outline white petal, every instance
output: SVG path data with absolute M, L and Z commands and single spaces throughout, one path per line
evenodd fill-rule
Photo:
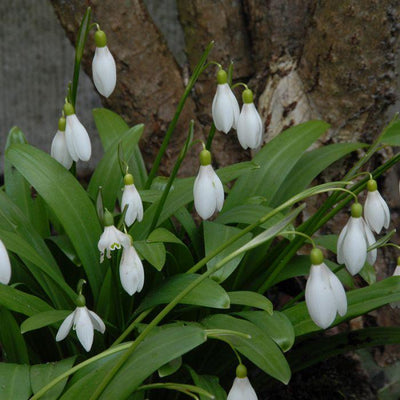
M 398 265 L 397 265 L 393 273 L 393 276 L 399 276 L 400 274 L 400 266 Z
M 78 161 L 79 158 L 83 161 L 88 161 L 91 156 L 91 144 L 89 136 L 84 126 L 80 122 L 77 117 L 75 113 L 66 117 L 66 129 L 65 133 L 68 150 L 71 156 L 74 161 Z
M 97 90 L 105 97 L 109 97 L 115 88 L 116 84 L 116 65 L 114 59 L 107 46 L 102 47 L 96 47 L 95 53 L 92 64 L 93 80 Z
M 336 316 L 336 311 L 337 311 L 335 299 L 331 288 L 328 274 L 321 265 L 312 265 L 309 277 L 306 286 L 305 295 L 306 303 L 310 316 L 317 326 L 323 329 L 328 328 L 334 320 Z
M 232 126 L 235 130 L 237 127 L 237 125 L 240 114 L 240 108 L 237 100 L 232 90 L 229 87 L 229 96 L 231 101 L 231 105 L 233 110 L 233 122 Z
M 253 103 L 245 103 L 242 107 L 237 126 L 237 131 L 238 139 L 241 145 L 245 149 L 249 148 L 254 149 L 258 147 L 262 140 L 262 131 L 263 129 L 261 119 Z
M 223 84 L 218 84 L 216 93 L 213 100 L 212 107 L 212 114 L 215 125 L 217 129 L 227 134 L 232 127 L 234 123 L 235 114 L 234 113 L 234 108 L 232 103 L 232 99 L 230 95 L 231 90 L 228 84 L 227 83 Z
M 52 142 L 51 147 L 51 156 L 61 164 L 67 169 L 70 169 L 73 161 L 70 154 L 68 150 L 64 132 L 59 130 L 58 130 L 55 135 Z
M 104 333 L 106 328 L 104 323 L 100 317 L 97 314 L 90 310 L 88 310 L 90 318 L 94 328 L 95 329 L 101 333 Z
M 101 254 L 100 261 L 101 263 L 104 258 L 104 253 L 106 253 L 108 258 L 110 258 L 110 251 L 121 248 L 121 246 L 126 247 L 130 245 L 130 237 L 124 233 L 120 231 L 113 225 L 104 227 L 104 231 L 100 237 L 98 244 L 98 248 Z
M 8 253 L 2 241 L 0 239 L 0 283 L 7 285 L 10 281 L 11 277 L 11 266 L 9 258 Z
M 337 245 L 337 262 L 340 264 L 344 264 L 343 247 L 343 241 L 346 235 L 348 226 L 348 223 L 347 223 L 342 230 L 338 238 Z
M 231 389 L 228 394 L 227 400 L 258 400 L 257 396 L 247 377 L 241 378 L 236 377 L 233 384 Z
M 365 238 L 367 243 L 367 247 L 371 246 L 372 245 L 376 242 L 375 238 L 372 232 L 366 222 L 363 219 L 363 223 L 365 234 Z M 377 257 L 377 249 L 376 249 L 369 251 L 367 254 L 367 261 L 370 265 L 374 265 Z
M 142 263 L 136 251 L 133 246 L 124 248 L 119 268 L 121 284 L 124 289 L 128 294 L 132 296 L 133 294 L 142 290 L 144 283 L 144 271 Z
M 128 206 L 127 211 L 125 215 L 125 222 L 127 226 L 132 225 L 136 219 L 140 222 L 143 217 L 143 208 L 142 201 L 138 192 L 134 184 L 131 185 L 125 185 L 122 197 L 121 204 L 121 209 L 123 210 L 127 204 Z
M 205 166 L 200 166 L 199 172 L 196 178 L 193 191 L 194 201 L 195 208 L 200 217 L 205 220 L 211 217 L 215 211 L 217 207 L 216 191 L 213 182 L 213 172 L 211 165 Z
M 87 307 L 77 307 L 75 312 L 74 325 L 74 329 L 76 330 L 77 336 L 82 345 L 86 351 L 90 351 L 91 347 L 92 347 L 94 334 L 93 324 L 88 311 Z
M 356 218 L 350 217 L 348 224 L 347 233 L 343 240 L 342 247 L 344 262 L 349 272 L 353 275 L 357 274 L 362 268 L 366 260 L 367 254 L 367 245 L 365 235 L 364 222 L 362 218 Z
M 209 173 L 212 178 L 212 182 L 213 184 L 216 201 L 216 207 L 218 211 L 221 211 L 224 201 L 224 192 L 222 183 L 220 179 L 210 165 Z
M 71 329 L 73 322 L 75 311 L 68 315 L 59 328 L 59 329 L 56 336 L 56 341 L 60 341 L 64 339 L 68 334 Z
M 388 207 L 385 201 L 377 190 L 368 193 L 365 203 L 364 209 L 364 213 L 365 219 L 369 226 L 374 231 L 379 234 L 383 226 L 388 227 L 390 222 L 390 212 Z
M 336 308 L 340 316 L 344 316 L 347 311 L 347 299 L 345 291 L 343 286 L 341 282 L 335 274 L 324 264 L 321 264 L 329 278 L 329 281 L 333 296 L 335 300 Z

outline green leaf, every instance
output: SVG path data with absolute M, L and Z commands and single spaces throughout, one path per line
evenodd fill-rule
M 182 226 L 188 235 L 191 243 L 198 257 L 200 258 L 202 254 L 202 239 L 199 230 L 196 225 L 191 214 L 189 212 L 186 207 L 182 207 L 176 211 L 174 215 Z
M 30 377 L 32 390 L 35 395 L 42 387 L 43 387 L 55 378 L 62 374 L 68 370 L 73 366 L 76 357 L 72 357 L 64 359 L 58 362 L 54 362 L 43 364 L 33 365 L 30 369 Z M 41 397 L 41 400 L 53 400 L 58 399 L 64 388 L 67 382 L 67 378 L 66 378 L 60 382 L 52 388 Z
M 215 308 L 224 309 L 229 308 L 230 303 L 228 295 L 223 288 L 211 279 L 205 279 L 182 299 L 179 303 Z M 139 307 L 137 313 L 160 304 L 167 304 L 172 300 L 189 285 L 200 276 L 197 274 L 177 274 L 172 277 L 167 279 L 161 286 L 150 292 L 145 298 Z
M 273 310 L 273 306 L 270 300 L 264 296 L 258 293 L 249 291 L 237 291 L 233 292 L 227 292 L 230 299 L 230 303 L 252 307 L 264 310 L 271 314 L 272 314 Z
M 278 380 L 286 384 L 288 383 L 291 375 L 288 363 L 279 348 L 267 333 L 263 331 L 254 324 L 248 321 L 243 320 L 227 315 L 217 314 L 205 319 L 202 323 L 208 328 L 213 329 L 227 329 L 242 332 L 252 337 L 248 339 L 238 336 L 230 336 L 230 343 L 241 353 L 266 373 Z
M 64 310 L 51 310 L 44 312 L 38 313 L 26 319 L 21 325 L 20 330 L 22 334 L 31 331 L 39 329 L 65 319 L 68 315 L 72 313 L 72 311 Z
M 110 210 L 113 210 L 117 196 L 123 187 L 123 176 L 121 175 L 118 157 L 118 146 L 121 142 L 124 157 L 127 161 L 131 158 L 136 147 L 143 132 L 144 125 L 140 124 L 133 127 L 127 131 L 111 145 L 99 163 L 89 183 L 88 192 L 92 199 L 96 199 L 99 187 L 102 187 L 102 194 L 104 207 Z M 132 173 L 135 179 L 134 171 Z
M 168 230 L 164 228 L 157 228 L 150 234 L 147 240 L 147 242 L 159 242 L 174 243 L 184 245 L 182 241 L 178 238 L 171 232 Z
M 25 293 L 14 288 L 10 286 L 4 285 L 0 285 L 0 304 L 9 310 L 17 312 L 23 314 L 27 316 L 31 316 L 44 311 L 48 311 L 52 309 L 49 305 L 42 300 L 35 296 Z
M 24 338 L 22 336 L 17 323 L 12 313 L 3 307 L 0 307 L 0 326 L 2 327 L 0 330 L 0 344 L 1 342 L 3 360 L 11 363 L 13 362 L 23 364 L 29 364 L 29 359 L 27 349 Z
M 203 222 L 205 254 L 207 256 L 224 243 L 240 232 L 240 229 L 220 224 L 213 222 L 205 221 Z M 245 244 L 251 239 L 252 233 L 248 233 L 238 240 L 234 242 L 207 263 L 207 269 L 211 269 L 223 259 Z M 211 278 L 217 282 L 222 282 L 228 278 L 235 270 L 244 256 L 244 252 L 227 263 L 220 269 L 211 275 Z
M 146 241 L 134 241 L 134 247 L 142 257 L 152 265 L 159 271 L 161 271 L 165 263 L 166 259 L 166 250 L 164 244 L 157 242 L 153 243 L 149 243 Z
M 27 365 L 22 365 L 7 363 L 0 363 L 0 398 L 6 400 L 28 400 L 31 394 L 31 386 L 29 372 L 30 367 Z
M 248 198 L 255 196 L 261 196 L 265 197 L 267 204 L 272 200 L 292 169 L 308 147 L 322 135 L 329 128 L 328 124 L 322 121 L 311 121 L 292 127 L 281 133 L 263 147 L 252 160 L 261 167 L 241 176 L 237 181 L 226 199 L 223 210 L 226 211 L 238 205 L 244 204 Z
M 219 382 L 219 378 L 215 376 L 209 375 L 200 375 L 196 373 L 193 369 L 188 366 L 187 367 L 195 384 L 195 385 L 201 388 L 214 395 L 215 400 L 227 400 L 227 395 L 225 391 L 221 386 Z M 200 395 L 200 400 L 207 400 L 209 399 L 205 396 Z
M 182 357 L 175 358 L 177 359 L 172 360 L 164 365 L 158 369 L 158 374 L 160 378 L 162 378 L 173 374 L 180 369 L 180 368 L 182 364 Z
M 367 313 L 388 303 L 400 301 L 400 277 L 394 276 L 381 281 L 364 288 L 354 290 L 347 292 L 348 308 L 347 314 L 343 317 L 338 316 L 332 325 L 333 326 L 345 321 Z M 305 302 L 302 302 L 294 306 L 285 310 L 284 313 L 290 320 L 294 327 L 296 336 L 301 336 L 321 329 L 310 319 Z
M 248 172 L 259 168 L 259 165 L 254 161 L 248 161 L 236 163 L 219 169 L 215 171 L 218 176 L 223 183 L 227 183 L 235 179 Z
M 341 158 L 356 150 L 367 146 L 366 144 L 358 143 L 339 143 L 335 144 L 327 145 L 305 153 L 304 153 L 292 169 L 278 191 L 277 191 L 270 204 L 276 206 L 284 202 L 293 196 L 305 189 L 312 181 L 315 178 L 330 165 Z
M 104 275 L 105 265 L 99 263 L 99 256 L 97 245 L 101 232 L 99 223 L 94 206 L 88 196 L 79 183 L 67 170 L 45 153 L 28 145 L 12 145 L 5 155 L 42 196 L 62 224 L 76 251 L 82 263 L 95 297 L 97 298 Z
M 376 273 L 374 267 L 375 266 L 373 266 L 367 262 L 366 262 L 363 267 L 359 272 L 360 276 L 370 285 L 376 282 Z
M 400 121 L 398 120 L 397 120 L 390 124 L 389 124 L 385 131 L 385 132 L 381 138 L 380 142 L 391 146 L 400 146 Z
M 255 324 L 258 328 L 267 333 L 284 352 L 288 351 L 293 346 L 295 339 L 295 333 L 292 325 L 289 319 L 283 313 L 276 311 L 271 315 L 262 311 L 245 311 L 236 314 L 243 318 L 244 318 Z
M 103 400 L 114 399 L 125 399 L 129 395 L 148 377 L 155 371 L 168 362 L 179 357 L 205 342 L 206 338 L 204 330 L 198 327 L 190 326 L 174 326 L 165 326 L 159 329 L 140 344 L 132 355 L 122 367 L 114 378 L 106 388 L 99 399 Z M 92 371 L 86 374 L 74 384 L 70 388 L 63 396 L 61 400 L 87 400 L 97 388 L 111 368 L 114 366 L 118 359 L 123 353 L 117 353 L 104 360 L 100 360 L 92 365 Z

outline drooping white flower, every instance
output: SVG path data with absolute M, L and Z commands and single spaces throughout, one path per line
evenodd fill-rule
M 10 282 L 11 276 L 11 265 L 7 250 L 2 241 L 0 239 L 0 283 L 6 285 Z
M 323 257 L 322 252 L 318 249 L 313 249 L 311 253 L 311 268 L 309 277 L 306 285 L 305 296 L 307 308 L 311 318 L 319 328 L 325 329 L 329 327 L 336 317 L 337 312 L 341 316 L 345 315 L 347 311 L 347 300 L 345 291 L 342 284 L 335 274 L 323 262 Z
M 236 98 L 227 82 L 227 75 L 224 70 L 220 69 L 217 74 L 217 81 L 218 83 L 216 93 L 213 100 L 212 107 L 212 114 L 214 123 L 217 129 L 227 134 L 232 127 L 236 129 L 240 112 L 239 105 Z
M 92 64 L 92 69 L 93 79 L 96 89 L 105 97 L 109 97 L 114 90 L 116 85 L 116 65 L 113 57 L 107 46 L 107 40 L 104 31 L 98 30 L 95 34 L 96 49 Z
M 65 136 L 66 120 L 64 117 L 60 117 L 58 125 L 58 129 L 53 139 L 51 146 L 51 153 L 50 151 L 51 156 L 61 164 L 67 169 L 70 169 L 73 161 L 70 154 L 68 150 Z
M 142 262 L 135 249 L 132 244 L 128 247 L 124 247 L 119 268 L 121 284 L 124 289 L 128 294 L 132 296 L 133 294 L 142 290 L 144 283 L 144 271 Z
M 128 226 L 132 225 L 136 219 L 140 222 L 143 218 L 143 206 L 141 198 L 133 182 L 133 176 L 130 174 L 126 174 L 124 178 L 124 182 L 125 184 L 122 197 L 121 204 L 121 209 L 124 210 L 125 206 L 128 206 L 125 216 L 125 224 Z
M 130 246 L 131 242 L 130 236 L 122 232 L 116 228 L 113 224 L 113 218 L 110 212 L 107 209 L 104 214 L 104 231 L 100 237 L 98 244 L 98 248 L 100 252 L 100 262 L 104 262 L 104 254 L 106 254 L 107 258 L 111 258 L 111 251 L 122 248 L 121 246 L 125 247 Z
M 393 273 L 393 276 L 400 276 L 400 257 L 398 257 L 397 261 L 397 265 Z M 390 305 L 393 308 L 400 308 L 400 301 L 396 301 L 398 302 L 391 302 Z
M 89 136 L 84 126 L 80 122 L 76 115 L 73 106 L 69 103 L 64 104 L 64 111 L 66 115 L 66 125 L 65 136 L 67 147 L 72 159 L 75 161 L 81 160 L 84 161 L 88 161 L 91 156 L 91 144 Z
M 247 376 L 247 371 L 244 365 L 240 364 L 236 370 L 236 377 L 230 390 L 227 397 L 227 400 L 258 400 L 257 395 L 252 386 Z
M 195 209 L 202 219 L 206 220 L 212 216 L 216 210 L 220 211 L 222 209 L 224 201 L 224 193 L 223 186 L 219 178 L 211 166 L 211 153 L 207 150 L 204 149 L 200 154 L 200 163 L 201 163 L 199 171 L 194 183 L 193 193 Z
M 263 124 L 261 118 L 253 103 L 253 94 L 251 90 L 247 89 L 243 91 L 243 104 L 238 121 L 237 126 L 237 131 L 238 139 L 241 145 L 245 149 L 249 148 L 252 149 L 256 149 L 262 144 Z
M 372 265 L 376 262 L 377 250 L 373 249 L 367 253 L 367 248 L 375 243 L 374 235 L 362 217 L 362 206 L 358 203 L 352 204 L 351 215 L 348 222 L 342 230 L 339 236 L 337 244 L 337 260 L 339 264 L 344 264 L 349 272 L 353 275 L 357 274 L 363 267 L 366 261 Z
M 82 345 L 88 353 L 93 345 L 94 329 L 104 334 L 105 329 L 105 325 L 99 316 L 92 311 L 88 310 L 86 306 L 79 306 L 64 320 L 59 329 L 56 336 L 56 342 L 65 339 L 71 329 L 76 330 L 77 336 Z
M 383 227 L 388 228 L 390 223 L 390 212 L 386 202 L 382 197 L 377 189 L 377 184 L 375 180 L 372 179 L 368 181 L 367 186 L 368 192 L 364 208 L 364 214 L 365 220 L 371 229 L 372 230 L 379 234 Z

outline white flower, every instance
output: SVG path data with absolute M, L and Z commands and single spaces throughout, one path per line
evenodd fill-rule
M 103 96 L 108 98 L 114 90 L 116 85 L 116 65 L 113 57 L 107 46 L 102 47 L 96 47 L 95 54 L 93 59 L 92 66 L 93 80 L 96 88 Z
M 362 207 L 358 202 L 352 205 L 352 215 L 347 223 L 340 233 L 337 244 L 337 260 L 339 264 L 344 264 L 349 272 L 353 275 L 357 274 L 363 267 L 366 261 L 372 265 L 376 262 L 377 250 L 375 249 L 367 253 L 367 248 L 375 243 L 375 239 L 372 232 L 361 216 L 362 212 Z
M 393 276 L 400 276 L 400 256 L 397 261 L 397 265 L 393 273 Z M 393 308 L 400 308 L 400 301 L 396 301 L 398 302 L 391 302 L 390 305 Z
M 64 104 L 64 109 L 66 116 L 66 126 L 65 135 L 67 147 L 69 152 L 71 156 L 74 161 L 78 161 L 79 159 L 83 161 L 88 161 L 91 156 L 91 144 L 89 136 L 84 126 L 82 125 L 74 112 L 74 109 L 72 105 L 68 103 Z
M 372 230 L 379 234 L 381 231 L 382 227 L 388 228 L 390 223 L 390 212 L 386 202 L 382 197 L 377 189 L 376 181 L 371 179 L 367 184 L 368 192 L 364 208 L 364 214 L 365 220 L 369 226 Z
M 128 207 L 125 216 L 125 224 L 128 226 L 132 225 L 136 219 L 140 222 L 143 218 L 143 208 L 142 201 L 138 192 L 133 182 L 133 177 L 130 173 L 125 175 L 124 180 L 125 184 L 121 202 L 121 207 L 123 211 L 126 205 Z
M 218 85 L 217 86 L 217 90 L 212 103 L 212 114 L 214 123 L 217 129 L 227 134 L 232 127 L 236 129 L 238 119 L 240 112 L 239 105 L 236 98 L 227 82 L 227 73 L 222 69 L 218 71 L 217 78 Z
M 249 148 L 251 149 L 255 149 L 259 147 L 262 142 L 263 126 L 262 121 L 259 114 L 256 109 L 253 102 L 253 94 L 249 89 L 245 89 L 243 93 L 243 99 L 244 103 L 238 120 L 237 127 L 237 131 L 238 139 L 241 145 L 245 149 Z
M 67 146 L 65 135 L 66 120 L 62 117 L 59 121 L 59 128 L 54 137 L 51 146 L 51 156 L 61 164 L 67 169 L 70 169 L 73 161 L 69 152 Z
M 94 334 L 94 328 L 101 333 L 104 333 L 105 329 L 105 325 L 99 316 L 92 311 L 88 310 L 86 306 L 78 306 L 62 323 L 56 335 L 56 341 L 61 341 L 67 336 L 72 327 L 76 332 L 79 340 L 86 351 L 89 352 L 92 346 Z
M 124 289 L 128 294 L 132 296 L 133 294 L 142 290 L 144 283 L 144 271 L 142 262 L 135 249 L 132 245 L 124 248 L 123 251 L 120 264 L 119 269 L 121 284 Z
M 11 276 L 11 266 L 8 254 L 6 249 L 2 241 L 0 239 L 0 283 L 6 285 L 10 282 Z
M 113 225 L 106 225 L 98 243 L 98 248 L 100 252 L 100 262 L 104 262 L 104 254 L 106 254 L 107 258 L 111 258 L 111 251 L 122 248 L 120 246 L 126 247 L 130 245 L 130 237 L 126 234 L 120 231 Z
M 305 293 L 306 304 L 311 318 L 319 328 L 326 329 L 331 325 L 335 318 L 337 313 L 341 316 L 345 315 L 347 311 L 347 300 L 345 291 L 340 281 L 334 273 L 324 263 L 317 265 L 312 265 L 311 268 L 309 277 L 307 281 Z
M 216 210 L 220 211 L 222 209 L 224 201 L 224 193 L 223 186 L 219 178 L 211 166 L 211 155 L 207 150 L 203 150 L 200 155 L 201 165 L 197 176 L 194 183 L 193 193 L 195 209 L 202 219 L 206 220 L 212 216 Z M 202 160 L 202 153 L 204 158 L 209 157 L 209 160 Z M 203 164 L 208 162 L 208 164 Z
M 242 378 L 236 377 L 234 381 L 231 389 L 228 394 L 227 400 L 259 400 L 248 378 L 246 377 Z

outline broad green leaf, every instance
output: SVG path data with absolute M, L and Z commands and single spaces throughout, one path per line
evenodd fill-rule
M 315 239 L 315 243 L 320 246 L 324 248 L 329 250 L 335 254 L 337 253 L 337 245 L 338 235 L 331 234 L 333 235 L 327 235 L 319 236 Z
M 185 231 L 189 237 L 191 243 L 198 257 L 201 257 L 202 253 L 202 240 L 201 235 L 198 228 L 195 223 L 192 216 L 189 212 L 186 207 L 182 207 L 176 211 L 174 215 L 182 226 Z
M 182 357 L 175 358 L 177 359 L 172 360 L 164 365 L 158 369 L 158 374 L 160 378 L 162 378 L 173 374 L 177 371 L 179 370 L 182 365 Z
M 205 254 L 206 256 L 212 252 L 224 243 L 241 231 L 239 228 L 231 227 L 213 222 L 203 221 Z M 248 233 L 238 240 L 234 242 L 207 263 L 207 269 L 211 269 L 226 257 L 245 244 L 252 238 L 252 233 Z M 244 252 L 227 263 L 217 271 L 211 275 L 211 278 L 217 282 L 222 282 L 228 278 L 235 270 L 244 256 Z
M 376 282 L 376 273 L 374 267 L 375 266 L 373 266 L 367 262 L 366 262 L 363 267 L 359 272 L 360 276 L 370 285 Z
M 271 201 L 271 206 L 276 206 L 284 202 L 293 196 L 305 189 L 312 181 L 315 178 L 330 165 L 341 158 L 356 150 L 367 146 L 366 144 L 358 143 L 338 143 L 336 144 L 326 145 L 311 151 L 304 153 L 294 166 Z
M 219 378 L 215 376 L 209 375 L 200 375 L 196 373 L 193 369 L 187 366 L 192 378 L 194 383 L 199 387 L 214 395 L 216 400 L 227 400 L 227 395 L 225 391 L 221 386 L 219 382 Z M 200 400 L 207 400 L 209 399 L 205 396 L 200 395 Z
M 94 206 L 88 196 L 79 183 L 65 168 L 47 154 L 28 145 L 12 145 L 5 155 L 12 163 L 36 189 L 53 211 L 63 226 L 75 249 L 82 263 L 95 297 L 97 298 L 104 275 L 105 269 L 105 264 L 100 264 L 97 245 L 101 232 L 99 223 Z
M 54 362 L 43 364 L 33 365 L 30 369 L 30 377 L 32 390 L 35 395 L 42 387 L 43 387 L 54 379 L 68 370 L 73 366 L 76 357 L 71 357 L 65 359 L 58 362 Z M 64 388 L 67 382 L 67 377 L 64 380 L 60 382 L 52 388 L 41 397 L 41 400 L 54 400 L 58 399 Z
M 0 330 L 0 341 L 2 349 L 2 358 L 3 360 L 11 363 L 28 364 L 29 360 L 27 349 L 24 338 L 22 336 L 18 325 L 12 313 L 3 307 L 0 307 L 0 326 L 2 327 Z
M 26 319 L 21 325 L 20 330 L 22 334 L 31 331 L 39 329 L 65 319 L 68 315 L 72 313 L 72 311 L 64 310 L 51 310 L 39 313 L 38 313 Z
M 269 212 L 273 210 L 271 207 L 266 207 L 259 204 L 244 204 L 233 208 L 229 210 L 218 215 L 215 221 L 221 224 L 225 224 L 240 223 L 249 225 L 255 222 Z M 276 215 L 265 223 L 259 226 L 263 228 L 268 228 L 272 224 L 278 220 L 279 220 L 280 216 Z
M 78 258 L 74 248 L 71 242 L 68 237 L 69 236 L 63 235 L 59 235 L 55 236 L 52 236 L 47 239 L 49 240 L 56 244 L 57 246 L 69 260 L 75 264 L 80 266 L 80 261 Z
M 178 274 L 168 279 L 157 288 L 149 293 L 138 308 L 137 313 L 160 304 L 167 304 L 172 300 L 189 285 L 195 281 L 201 275 L 193 274 Z M 229 308 L 230 303 L 228 295 L 223 288 L 211 279 L 205 279 L 182 299 L 180 303 L 207 307 L 224 309 Z
M 1 362 L 0 365 L 0 399 L 9 400 L 29 400 L 31 393 L 31 386 L 29 373 L 30 365 L 21 365 L 9 363 L 5 363 Z
M 242 354 L 266 373 L 287 385 L 291 375 L 289 366 L 284 356 L 279 348 L 267 333 L 263 331 L 254 324 L 248 321 L 243 320 L 227 315 L 217 314 L 205 319 L 202 323 L 210 329 L 225 329 L 242 332 L 251 336 L 250 340 L 239 336 L 234 337 L 230 335 L 230 343 Z
M 132 355 L 122 367 L 114 378 L 106 388 L 99 399 L 103 400 L 116 399 L 124 399 L 130 394 L 148 377 L 155 371 L 170 361 L 179 357 L 197 347 L 206 341 L 206 336 L 204 330 L 198 327 L 190 326 L 165 326 L 157 330 L 137 347 Z M 121 352 L 102 360 L 91 365 L 92 371 L 86 374 L 74 384 L 70 388 L 61 398 L 63 400 L 88 400 L 97 388 L 107 374 L 123 353 Z
M 294 166 L 303 154 L 305 150 L 323 134 L 329 128 L 328 124 L 322 121 L 311 121 L 292 127 L 281 133 L 263 147 L 252 160 L 261 167 L 251 171 L 239 177 L 226 199 L 224 206 L 224 212 L 238 205 L 245 203 L 248 198 L 255 196 L 261 196 L 265 197 L 267 204 L 272 200 L 281 186 L 285 181 Z
M 255 324 L 260 329 L 268 334 L 281 349 L 285 352 L 289 350 L 293 346 L 295 338 L 295 333 L 292 325 L 290 321 L 283 313 L 276 311 L 271 315 L 262 311 L 246 311 L 236 314 L 246 319 Z
M 388 303 L 400 301 L 400 277 L 394 276 L 381 281 L 364 288 L 354 290 L 347 292 L 348 310 L 344 317 L 337 316 L 332 326 L 336 325 L 346 320 L 349 320 L 363 314 L 365 314 Z M 294 327 L 296 336 L 301 336 L 321 329 L 314 323 L 309 316 L 305 302 L 302 302 L 294 306 L 283 311 L 283 312 L 290 320 Z
M 164 228 L 157 228 L 150 234 L 147 240 L 147 242 L 158 242 L 175 243 L 179 244 L 184 245 L 182 241 L 178 238 L 171 232 L 168 230 Z
M 260 309 L 266 311 L 271 315 L 273 311 L 273 306 L 270 300 L 264 296 L 258 293 L 249 291 L 236 291 L 234 292 L 227 292 L 230 299 L 230 303 L 240 305 L 252 307 Z
M 380 142 L 391 146 L 400 146 L 400 121 L 396 120 L 387 127 L 384 134 L 381 138 Z
M 37 297 L 23 292 L 10 286 L 4 285 L 0 285 L 0 304 L 6 308 L 13 311 L 23 314 L 27 316 L 31 316 L 44 311 L 48 311 L 52 309 L 49 305 L 42 300 Z
M 102 187 L 102 194 L 104 207 L 112 211 L 117 197 L 123 187 L 123 177 L 121 174 L 118 157 L 118 146 L 121 143 L 123 153 L 125 160 L 129 160 L 132 156 L 134 150 L 138 143 L 144 128 L 144 125 L 136 125 L 126 132 L 110 146 L 99 163 L 89 183 L 88 192 L 93 199 L 96 199 L 99 187 Z M 135 179 L 135 171 L 131 171 Z
M 135 248 L 141 256 L 159 271 L 161 271 L 165 263 L 166 259 L 166 253 L 165 244 L 157 242 L 149 243 L 146 241 L 135 241 L 134 246 Z
M 245 173 L 259 168 L 259 165 L 254 161 L 247 161 L 233 164 L 219 169 L 215 171 L 223 183 L 227 183 L 237 178 Z

